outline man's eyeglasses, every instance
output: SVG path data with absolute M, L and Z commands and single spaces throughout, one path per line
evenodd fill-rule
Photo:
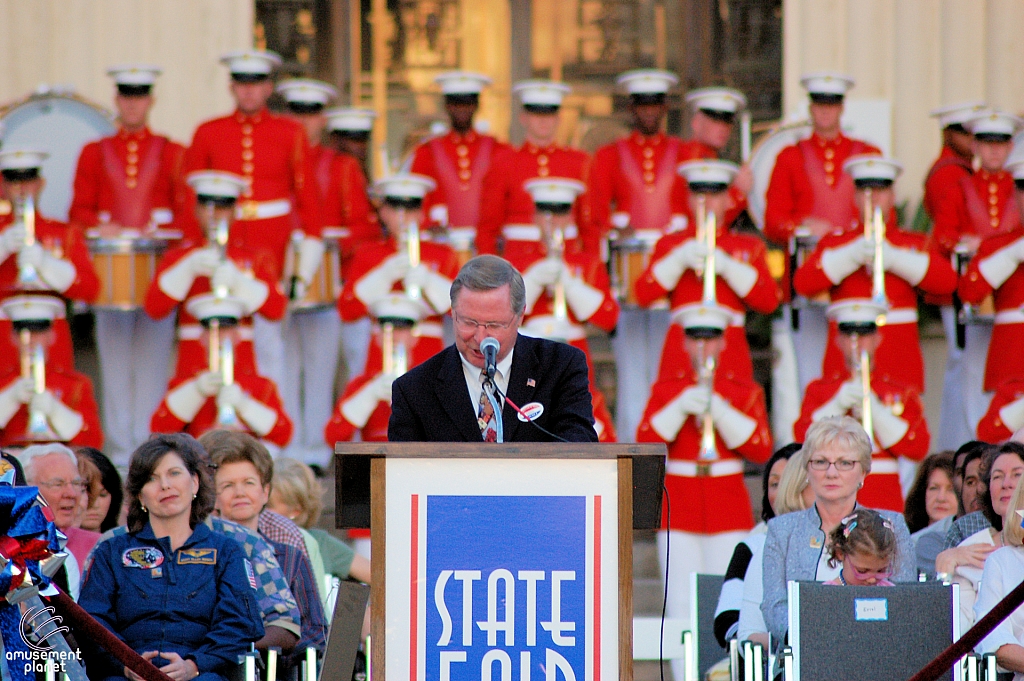
M 62 479 L 50 480 L 52 481 L 39 482 L 37 486 L 46 488 L 52 490 L 58 490 L 63 488 L 69 486 L 75 491 L 80 492 L 84 490 L 87 484 L 81 479 L 76 479 L 68 481 Z
M 851 472 L 860 461 L 845 459 L 840 459 L 834 461 L 822 458 L 808 460 L 808 467 L 813 470 L 818 471 L 827 471 L 829 467 L 834 465 L 839 472 Z
M 488 333 L 496 333 L 508 328 L 515 320 L 515 316 L 507 322 L 503 323 L 499 322 L 481 322 L 471 319 L 462 317 L 453 312 L 453 318 L 455 325 L 459 330 L 467 333 L 471 332 L 475 333 L 478 328 L 482 328 Z

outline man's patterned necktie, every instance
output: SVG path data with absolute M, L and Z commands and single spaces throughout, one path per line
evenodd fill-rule
M 478 422 L 483 440 L 487 442 L 497 442 L 497 433 L 493 407 L 487 395 L 487 389 L 482 385 L 487 376 L 483 375 L 481 377 L 482 386 L 478 409 Z

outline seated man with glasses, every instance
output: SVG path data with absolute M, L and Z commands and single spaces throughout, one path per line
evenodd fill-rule
M 518 331 L 524 314 L 526 291 L 522 276 L 505 259 L 484 254 L 465 263 L 451 287 L 450 296 L 456 338 L 454 344 L 397 379 L 392 386 L 392 413 L 388 430 L 389 441 L 497 441 L 498 423 L 489 397 L 501 402 L 504 442 L 543 442 L 548 441 L 597 442 L 585 354 L 577 348 L 558 342 L 519 335 Z M 481 346 L 487 337 L 498 342 L 494 380 L 486 382 L 485 359 Z
M 18 455 L 28 485 L 37 487 L 53 514 L 55 524 L 67 537 L 68 558 L 61 571 L 66 571 L 66 582 L 62 582 L 60 572 L 56 578 L 59 585 L 74 598 L 78 596 L 81 578 L 80 567 L 100 537 L 99 533 L 81 529 L 80 525 L 85 508 L 83 501 L 86 486 L 79 472 L 78 461 L 72 450 L 62 444 L 53 443 L 29 446 Z

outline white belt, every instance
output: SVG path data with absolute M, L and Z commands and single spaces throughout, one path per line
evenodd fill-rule
M 745 312 L 741 312 L 733 310 L 729 310 L 730 315 L 729 326 L 742 328 L 745 327 Z M 689 305 L 689 304 L 673 309 L 671 313 L 673 322 L 681 325 L 681 320 L 677 316 L 680 310 Z
M 542 338 L 563 340 L 568 342 L 582 340 L 587 337 L 584 328 L 566 319 L 560 319 L 552 315 L 540 315 L 531 318 L 524 323 L 520 330 L 525 335 Z
M 666 460 L 666 474 L 684 477 L 722 477 L 730 475 L 740 474 L 744 473 L 744 465 L 741 460 L 731 459 L 704 463 L 693 461 L 686 461 Z
M 156 225 L 166 225 L 173 222 L 173 212 L 168 208 L 156 208 L 151 211 L 151 220 Z
M 276 199 L 278 200 L 260 201 L 247 200 L 239 203 L 236 207 L 236 218 L 240 220 L 250 220 L 267 219 L 285 216 L 289 214 L 292 210 L 292 202 L 288 199 Z
M 994 318 L 994 324 L 998 325 L 1005 324 L 1009 324 L 1024 323 L 1024 309 L 1019 308 L 997 311 Z
M 664 234 L 661 230 L 651 229 L 640 229 L 634 231 L 633 237 L 640 241 L 653 247 Z
M 330 239 L 339 240 L 351 236 L 351 230 L 346 227 L 337 227 L 333 226 L 331 227 L 324 227 L 322 231 L 322 237 L 325 239 Z
M 475 243 L 475 237 L 476 231 L 475 227 L 449 227 L 447 231 L 450 246 L 456 251 L 465 250 L 472 250 Z
M 872 458 L 871 463 L 871 474 L 881 473 L 886 474 L 898 474 L 899 472 L 897 460 L 890 457 L 882 457 L 878 458 Z
M 207 330 L 200 324 L 184 324 L 177 327 L 177 339 L 187 341 L 196 341 L 201 339 L 203 332 Z M 231 328 L 232 332 L 238 340 L 247 341 L 252 341 L 254 336 L 252 327 L 247 325 L 240 325 Z
M 519 241 L 528 241 L 539 242 L 542 238 L 542 230 L 538 226 L 530 224 L 507 224 L 502 229 L 503 236 L 508 240 Z M 569 239 L 573 239 L 577 238 L 579 233 L 577 226 L 570 224 L 563 231 L 564 238 Z
M 904 324 L 916 324 L 918 320 L 918 314 L 916 309 L 912 308 L 898 308 L 890 310 L 885 313 L 885 325 Z

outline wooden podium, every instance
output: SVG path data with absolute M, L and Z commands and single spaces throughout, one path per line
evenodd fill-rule
M 514 443 L 501 445 L 482 443 L 339 443 L 336 447 L 336 523 L 339 528 L 371 528 L 371 670 L 374 681 L 383 681 L 387 674 L 402 681 L 446 681 L 515 679 L 519 681 L 632 680 L 632 530 L 659 527 L 666 449 L 664 445 Z

